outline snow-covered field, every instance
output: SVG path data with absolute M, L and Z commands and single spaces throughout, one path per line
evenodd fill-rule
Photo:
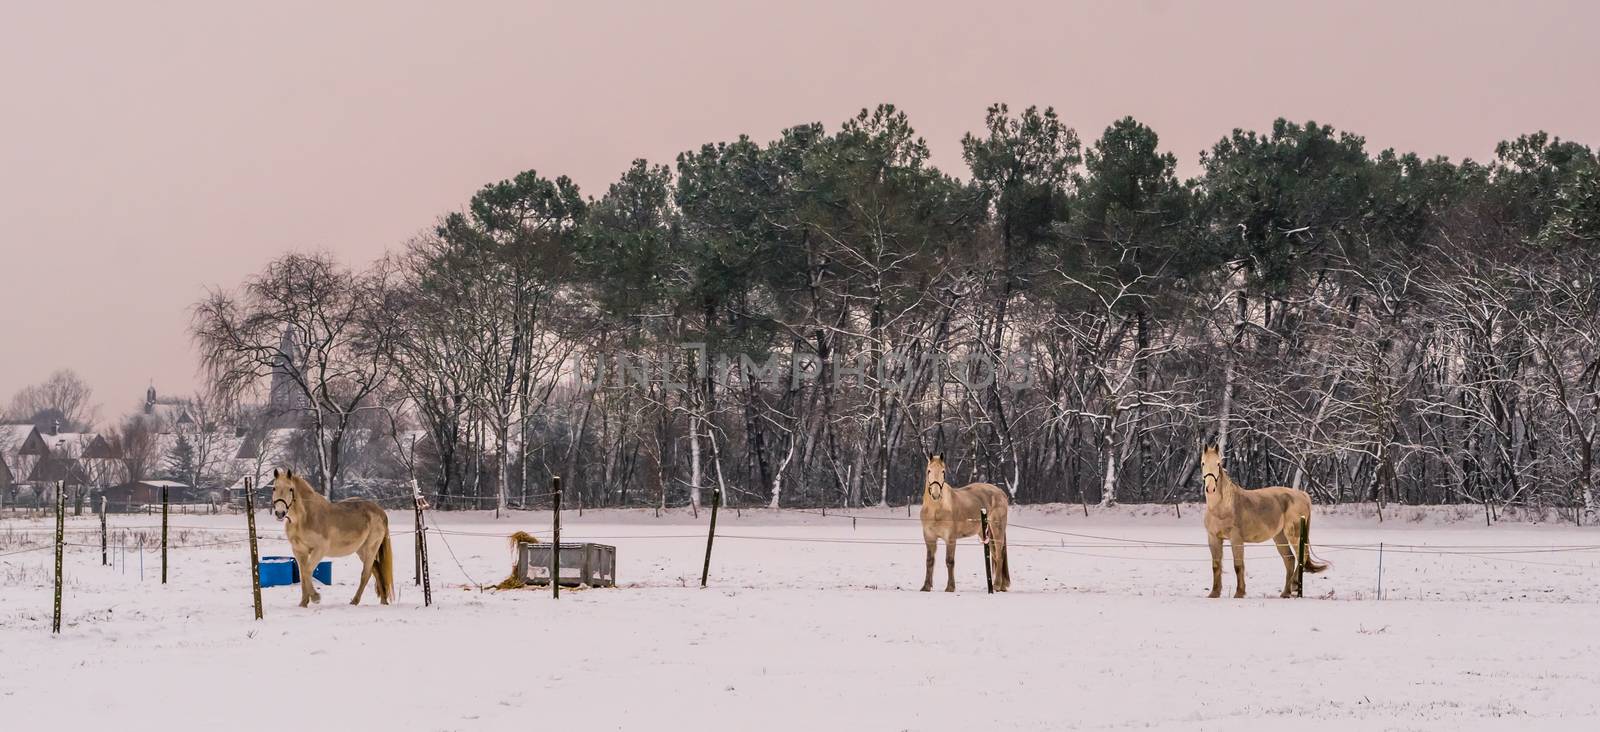
M 1318 515 L 1312 534 L 1315 552 L 1335 567 L 1309 579 L 1305 600 L 1279 600 L 1282 566 L 1271 546 L 1252 546 L 1248 599 L 1205 599 L 1210 579 L 1197 508 L 1137 507 L 1083 515 L 1077 506 L 1014 508 L 1011 533 L 1014 592 L 984 594 L 980 544 L 964 541 L 957 554 L 957 594 L 920 594 L 924 556 L 918 527 L 901 509 L 852 511 L 860 520 L 800 512 L 724 511 L 707 590 L 698 588 L 707 516 L 610 511 L 565 514 L 563 538 L 617 545 L 623 588 L 548 594 L 548 590 L 478 591 L 506 576 L 512 558 L 503 536 L 516 529 L 548 530 L 549 513 L 434 515 L 444 534 L 430 541 L 435 606 L 425 609 L 412 577 L 411 536 L 396 537 L 401 595 L 396 606 L 349 606 L 355 560 L 339 559 L 321 606 L 300 610 L 295 588 L 264 589 L 266 620 L 252 620 L 245 544 L 242 515 L 176 516 L 169 585 L 159 584 L 159 553 L 131 548 L 107 569 L 96 546 L 68 548 L 63 632 L 51 635 L 51 551 L 14 553 L 48 540 L 52 520 L 0 519 L 0 725 L 9 730 L 654 729 L 819 730 L 1142 728 L 1167 730 L 1248 729 L 1597 729 L 1600 716 L 1600 529 L 1504 522 L 1488 528 L 1473 510 L 1404 511 L 1381 525 L 1368 515 Z M 285 554 L 280 525 L 262 513 L 263 554 Z M 70 542 L 98 543 L 96 519 L 70 519 Z M 155 516 L 113 517 L 116 527 L 155 527 Z M 1383 542 L 1383 600 L 1374 598 L 1378 583 L 1378 542 Z M 394 513 L 393 527 L 410 528 L 410 514 Z

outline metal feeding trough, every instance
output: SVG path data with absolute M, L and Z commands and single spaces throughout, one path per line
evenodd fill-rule
M 259 561 L 260 586 L 266 587 L 299 584 L 300 580 L 298 564 L 292 557 L 274 556 L 262 556 Z M 325 560 L 317 565 L 313 572 L 313 579 L 325 585 L 331 585 L 331 561 Z
M 596 587 L 616 587 L 616 550 L 614 546 L 589 543 L 561 543 L 559 555 L 559 583 L 565 587 L 585 586 Z M 550 580 L 552 543 L 518 543 L 517 576 L 529 585 L 548 585 Z

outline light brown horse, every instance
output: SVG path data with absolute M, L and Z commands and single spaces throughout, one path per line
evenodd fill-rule
M 981 534 L 980 509 L 987 509 L 991 549 L 991 569 L 995 591 L 1008 591 L 1010 582 L 1006 543 L 1006 527 L 1008 511 L 1007 494 L 997 486 L 986 483 L 973 483 L 956 489 L 945 484 L 945 463 L 941 454 L 935 453 L 929 457 L 921 514 L 921 524 L 927 549 L 925 582 L 920 591 L 929 592 L 932 588 L 937 542 L 943 538 L 946 548 L 947 584 L 945 592 L 954 592 L 954 549 L 958 539 Z
M 367 500 L 349 499 L 335 503 L 325 498 L 291 470 L 281 471 L 274 469 L 272 512 L 281 521 L 286 520 L 285 532 L 290 542 L 299 570 L 302 591 L 301 608 L 321 599 L 312 582 L 313 570 L 323 558 L 356 554 L 360 559 L 362 568 L 359 585 L 351 604 L 358 604 L 370 578 L 374 583 L 375 590 L 382 604 L 388 604 L 394 593 L 393 571 L 394 557 L 389 536 L 387 516 L 377 504 Z
M 1311 509 L 1310 496 L 1302 490 L 1285 487 L 1271 487 L 1248 490 L 1234 483 L 1222 468 L 1220 450 L 1211 444 L 1203 452 L 1201 462 L 1206 504 L 1204 520 L 1212 561 L 1213 587 L 1208 597 L 1219 598 L 1221 591 L 1222 544 L 1225 539 L 1231 542 L 1233 562 L 1236 578 L 1236 599 L 1245 595 L 1244 543 L 1273 540 L 1284 562 L 1286 577 L 1281 597 L 1291 597 L 1295 588 L 1295 557 L 1292 547 L 1298 546 L 1301 534 L 1301 518 L 1305 519 L 1308 534 Z M 1331 565 L 1312 558 L 1308 535 L 1305 550 L 1305 572 L 1320 573 Z

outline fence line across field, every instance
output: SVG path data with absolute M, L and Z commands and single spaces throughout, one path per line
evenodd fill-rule
M 251 543 L 251 569 L 257 619 L 261 619 L 256 541 L 287 542 L 285 536 L 261 536 L 254 526 L 255 510 L 248 510 L 248 527 L 171 525 L 169 507 L 163 505 L 162 524 L 115 526 L 124 572 L 129 535 L 133 535 L 140 550 L 140 574 L 143 578 L 143 548 L 160 546 L 161 583 L 167 583 L 168 550 L 231 547 Z M 1143 552 L 1189 551 L 1209 546 L 1198 542 L 1180 542 L 1096 534 L 1011 523 L 1010 528 L 1061 537 L 1057 542 L 1009 542 L 1012 547 L 1103 559 L 1171 563 L 1209 563 L 1210 558 L 1149 555 Z M 1580 570 L 1597 569 L 1595 564 L 1578 564 L 1510 558 L 1504 555 L 1543 555 L 1600 552 L 1600 544 L 1552 545 L 1507 544 L 1445 545 L 1379 543 L 1375 544 L 1321 544 L 1317 549 L 1330 553 L 1359 551 L 1377 553 L 1379 576 L 1376 598 L 1383 599 L 1382 566 L 1384 553 L 1441 556 Z M 55 549 L 55 611 L 52 621 L 52 633 L 60 632 L 65 548 L 102 549 L 102 564 L 116 565 L 107 559 L 109 530 L 102 510 L 100 527 L 66 529 L 62 488 L 57 487 L 56 529 L 7 529 L 2 538 L 13 540 L 32 535 L 54 536 L 51 543 L 0 552 L 2 558 Z M 390 531 L 389 536 L 415 535 L 418 555 L 418 582 L 424 589 L 424 605 L 431 605 L 426 556 L 426 531 L 437 533 L 462 576 L 480 591 L 487 589 L 470 574 L 446 537 L 453 536 L 504 539 L 505 532 L 444 529 L 426 511 L 425 494 L 418 489 L 412 497 L 418 528 Z M 926 540 L 841 537 L 800 537 L 740 530 L 733 533 L 718 532 L 715 522 L 721 496 L 719 491 L 713 497 L 701 584 L 707 585 L 714 539 L 806 544 L 924 546 Z M 875 516 L 790 508 L 791 512 L 850 522 L 853 531 L 860 520 L 897 521 L 921 521 L 911 517 Z M 700 534 L 631 534 L 585 535 L 579 530 L 577 540 L 673 540 L 700 539 Z M 185 532 L 247 532 L 245 537 L 191 543 L 170 542 L 172 531 Z M 1282 561 L 1275 544 L 1246 546 L 1246 561 Z M 561 536 L 559 477 L 553 491 L 535 496 L 553 496 L 552 530 L 527 533 Z M 100 543 L 67 541 L 67 535 L 100 534 Z M 552 578 L 559 572 L 559 550 L 552 553 Z M 559 581 L 553 581 L 553 594 L 559 597 Z
M 1600 544 L 1557 545 L 1501 544 L 1452 544 L 1448 545 L 1398 544 L 1382 542 L 1382 551 L 1395 553 L 1473 556 L 1600 552 Z M 1028 526 L 1012 523 L 1009 527 L 1094 541 L 1071 543 L 1010 542 L 1011 546 L 1028 547 L 1165 550 L 1194 549 L 1207 548 L 1207 543 L 1181 542 L 1090 534 Z M 801 537 L 774 535 L 733 534 L 718 532 L 717 536 L 725 538 L 804 543 L 867 544 L 921 546 L 925 541 L 918 539 L 858 539 L 847 537 Z M 704 534 L 583 534 L 578 526 L 574 532 L 588 539 L 622 540 L 691 539 L 703 538 Z M 501 531 L 476 531 L 442 528 L 429 516 L 429 532 L 442 535 L 505 539 L 507 535 Z M 1314 546 L 1317 551 L 1353 551 L 1378 552 L 1381 543 L 1358 544 L 1325 543 Z M 123 538 L 128 534 L 141 534 L 144 541 L 151 541 L 161 526 L 112 526 L 112 532 Z M 249 532 L 247 527 L 170 526 L 170 530 L 190 532 Z M 236 539 L 197 543 L 170 543 L 172 549 L 233 545 L 248 541 L 247 536 Z M 45 537 L 53 536 L 55 532 L 41 529 L 6 533 L 6 537 L 37 535 Z M 287 541 L 285 536 L 257 533 L 258 541 Z M 393 537 L 415 535 L 416 529 L 401 529 L 388 532 Z M 100 529 L 67 529 L 66 534 L 96 534 Z M 98 548 L 99 544 L 64 541 L 65 546 Z M 1250 550 L 1275 549 L 1271 542 L 1246 547 Z M 549 529 L 526 532 L 536 536 L 550 535 Z M 0 555 L 33 551 L 38 548 L 28 548 Z
M 1548 545 L 1544 544 L 1402 544 L 1383 542 L 1387 550 L 1418 549 L 1432 551 L 1461 550 L 1471 552 L 1534 553 L 1600 550 L 1600 544 Z M 1204 548 L 1209 545 L 1201 542 L 1180 542 L 1150 539 L 1111 536 L 1040 527 L 1011 522 L 1007 526 L 1017 529 L 1132 546 Z M 172 524 L 168 528 L 175 531 L 216 532 L 248 532 L 248 527 Z M 880 517 L 830 513 L 822 514 L 806 510 L 784 509 L 785 512 L 804 513 L 833 519 L 886 520 L 905 521 L 899 517 Z M 6 528 L 0 538 L 23 536 L 54 536 L 54 530 L 46 528 L 24 529 Z M 111 530 L 116 532 L 159 531 L 162 527 L 158 524 L 136 524 L 132 525 L 111 525 Z M 1317 546 L 1376 551 L 1379 543 L 1358 544 L 1326 543 Z M 436 525 L 433 530 L 447 532 L 453 535 L 492 537 L 503 537 L 502 533 L 439 529 Z M 99 534 L 99 527 L 65 528 L 66 534 Z M 415 529 L 390 531 L 391 536 L 415 534 Z M 648 535 L 618 536 L 611 538 L 652 538 Z M 530 532 L 536 535 L 549 532 L 541 530 Z
M 481 592 L 484 590 L 484 586 L 478 582 L 468 573 L 445 537 L 443 531 L 437 528 L 431 515 L 424 514 L 427 522 L 429 521 L 428 528 L 436 533 L 441 534 L 440 538 L 462 575 Z M 501 537 L 504 538 L 504 534 L 500 534 Z

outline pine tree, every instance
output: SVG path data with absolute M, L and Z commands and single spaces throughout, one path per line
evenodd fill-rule
M 186 435 L 180 434 L 174 446 L 170 449 L 165 457 L 165 479 L 181 482 L 190 483 L 196 478 L 196 459 L 194 447 Z

